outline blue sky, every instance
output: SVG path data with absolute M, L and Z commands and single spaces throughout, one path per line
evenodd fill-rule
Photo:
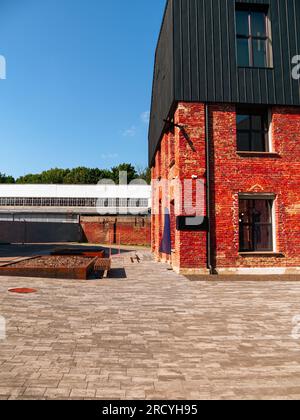
M 154 53 L 166 0 L 0 0 L 0 52 L 7 60 L 7 80 L 0 80 L 0 116 L 1 158 L 0 171 L 14 176 L 37 172 L 54 167 L 71 167 L 82 166 L 108 168 L 121 162 L 130 162 L 139 166 L 147 166 L 148 112 L 150 108 Z

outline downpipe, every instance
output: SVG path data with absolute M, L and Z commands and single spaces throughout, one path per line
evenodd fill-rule
M 205 129 L 206 151 L 206 204 L 208 221 L 207 244 L 207 267 L 209 271 L 210 275 L 216 274 L 215 269 L 212 264 L 212 257 L 211 234 L 211 188 L 210 190 L 211 184 L 210 156 L 211 149 L 210 146 L 210 133 L 209 104 L 205 103 Z

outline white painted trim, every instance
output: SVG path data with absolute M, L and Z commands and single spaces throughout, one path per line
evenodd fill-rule
M 276 218 L 276 208 L 278 196 L 277 198 L 273 199 L 272 210 L 272 225 L 273 243 L 273 252 L 277 252 L 278 251 L 277 246 L 277 226 L 278 224 Z
M 219 276 L 212 277 L 216 280 L 222 280 L 222 275 L 223 277 L 236 276 L 257 276 L 261 275 L 263 281 L 265 276 L 275 276 L 292 275 L 296 275 L 300 276 L 300 267 L 268 267 L 244 268 L 238 267 L 240 268 L 219 268 L 215 270 Z M 203 269 L 188 269 L 173 267 L 173 270 L 178 274 L 185 276 L 206 276 L 211 278 L 209 270 Z
M 269 275 L 300 275 L 300 267 L 259 267 L 243 268 L 218 268 L 217 271 L 219 275 L 260 275 L 264 276 Z
M 277 230 L 276 209 L 276 205 L 278 197 L 276 194 L 270 193 L 239 193 L 239 199 L 260 200 L 271 200 L 273 201 L 272 208 L 272 242 L 273 248 L 271 252 L 276 252 L 277 250 Z
M 274 152 L 273 135 L 273 111 L 270 107 L 268 110 L 268 123 L 269 127 L 268 134 L 268 145 L 269 153 L 273 153 Z
M 195 269 L 181 268 L 173 266 L 173 270 L 178 274 L 185 276 L 197 276 L 202 275 L 209 276 L 209 274 L 210 274 L 208 269 Z

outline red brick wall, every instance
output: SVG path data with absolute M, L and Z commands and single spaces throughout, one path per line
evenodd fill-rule
M 131 245 L 150 246 L 151 242 L 151 235 L 150 218 L 138 218 L 134 219 L 130 221 L 125 220 L 117 222 L 117 227 L 116 231 L 117 237 L 117 242 L 119 239 L 119 234 L 121 239 L 121 244 L 126 245 Z
M 155 239 L 156 231 L 156 217 L 153 211 L 152 210 L 151 221 L 151 249 L 153 254 L 156 254 L 156 243 Z M 156 168 L 154 167 L 152 167 L 151 172 L 151 179 L 153 180 L 157 178 L 156 173 Z M 152 194 L 152 198 L 151 205 L 152 209 L 154 208 L 155 200 L 154 194 Z
M 153 194 L 156 195 L 156 202 L 161 199 L 161 203 L 158 207 L 161 213 L 153 217 L 155 225 L 152 237 L 152 247 L 157 258 L 164 261 L 171 260 L 173 267 L 178 270 L 181 269 L 193 270 L 198 269 L 206 270 L 206 233 L 192 232 L 179 232 L 175 227 L 175 217 L 179 215 L 192 215 L 182 207 L 181 211 L 177 210 L 181 200 L 177 192 L 176 187 L 172 188 L 172 182 L 181 181 L 187 179 L 192 182 L 192 176 L 197 175 L 199 179 L 203 179 L 205 175 L 205 113 L 203 104 L 196 104 L 180 103 L 174 115 L 174 123 L 181 125 L 186 126 L 186 132 L 176 129 L 165 134 L 162 140 L 160 150 L 156 157 L 155 166 L 152 170 L 152 175 L 154 183 L 160 179 L 169 181 L 168 189 L 164 190 L 163 185 L 155 189 L 153 183 Z M 172 256 L 162 255 L 158 252 L 162 237 L 164 218 L 162 211 L 164 208 L 168 208 L 171 218 L 171 238 L 173 249 Z M 194 182 L 193 189 L 193 203 L 195 206 L 195 195 L 196 182 Z M 201 213 L 205 216 L 205 208 Z
M 217 104 L 210 106 L 210 124 L 211 154 L 210 161 L 212 177 L 211 187 L 212 213 L 211 217 L 212 227 L 213 262 L 217 268 L 260 267 L 300 267 L 300 109 L 273 107 L 272 130 L 273 154 L 255 156 L 242 156 L 237 153 L 236 118 L 236 109 L 234 105 Z M 179 103 L 174 115 L 175 123 L 184 126 L 185 130 L 175 129 L 175 133 L 170 132 L 164 135 L 159 152 L 156 157 L 155 166 L 152 170 L 153 182 L 165 176 L 168 181 L 190 179 L 194 174 L 200 179 L 206 177 L 205 154 L 205 104 Z M 239 193 L 272 193 L 276 195 L 275 209 L 276 217 L 276 252 L 282 255 L 262 256 L 240 256 L 239 251 Z M 171 261 L 174 268 L 184 270 L 202 270 L 206 268 L 207 254 L 206 233 L 178 232 L 175 227 L 175 214 L 171 218 L 172 233 L 171 235 L 173 250 Z M 165 260 L 169 258 L 159 253 L 164 218 L 160 214 L 152 217 L 152 249 L 158 259 Z M 172 204 L 174 199 L 174 212 L 179 201 L 175 191 L 170 185 L 164 195 L 162 187 L 153 189 L 153 201 L 160 199 L 164 203 L 160 207 L 167 206 L 172 213 Z
M 81 218 L 81 227 L 84 235 L 84 239 L 87 243 L 91 243 L 95 244 L 98 243 L 102 244 L 105 243 L 109 243 L 109 235 L 112 230 L 112 224 L 103 220 L 99 218 L 87 217 Z
M 150 246 L 151 240 L 151 236 L 150 217 L 136 217 L 132 216 L 120 217 L 106 217 L 88 216 L 81 218 L 81 225 L 85 238 L 88 243 L 94 243 L 109 244 L 115 237 L 118 244 L 120 238 L 122 245 L 131 245 Z
M 212 151 L 211 161 L 213 169 L 213 194 L 215 211 L 213 216 L 215 235 L 216 257 L 216 267 L 300 267 L 300 110 L 278 107 L 273 109 L 272 128 L 272 134 L 273 150 L 279 155 L 262 155 L 255 157 L 240 156 L 237 152 L 236 139 L 236 111 L 234 106 L 216 105 L 210 107 Z M 243 257 L 239 255 L 239 208 L 238 193 L 274 193 L 277 197 L 275 201 L 277 252 L 284 255 L 279 257 L 258 256 L 254 257 Z

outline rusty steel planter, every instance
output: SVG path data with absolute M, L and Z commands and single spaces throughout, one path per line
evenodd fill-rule
M 94 271 L 94 267 L 97 260 L 96 258 L 83 257 L 87 259 L 86 263 L 81 266 L 77 267 L 68 267 L 64 266 L 54 267 L 34 267 L 34 259 L 44 258 L 40 256 L 27 259 L 33 261 L 33 267 L 17 267 L 22 263 L 9 263 L 1 267 L 0 268 L 0 276 L 24 277 L 45 278 L 62 279 L 83 280 L 87 280 L 90 274 Z M 52 258 L 47 256 L 46 258 Z
M 62 250 L 57 250 L 51 253 L 52 256 L 77 256 L 90 257 L 97 258 L 95 257 L 101 258 L 105 258 L 105 251 L 84 251 L 78 250 L 64 249 Z

